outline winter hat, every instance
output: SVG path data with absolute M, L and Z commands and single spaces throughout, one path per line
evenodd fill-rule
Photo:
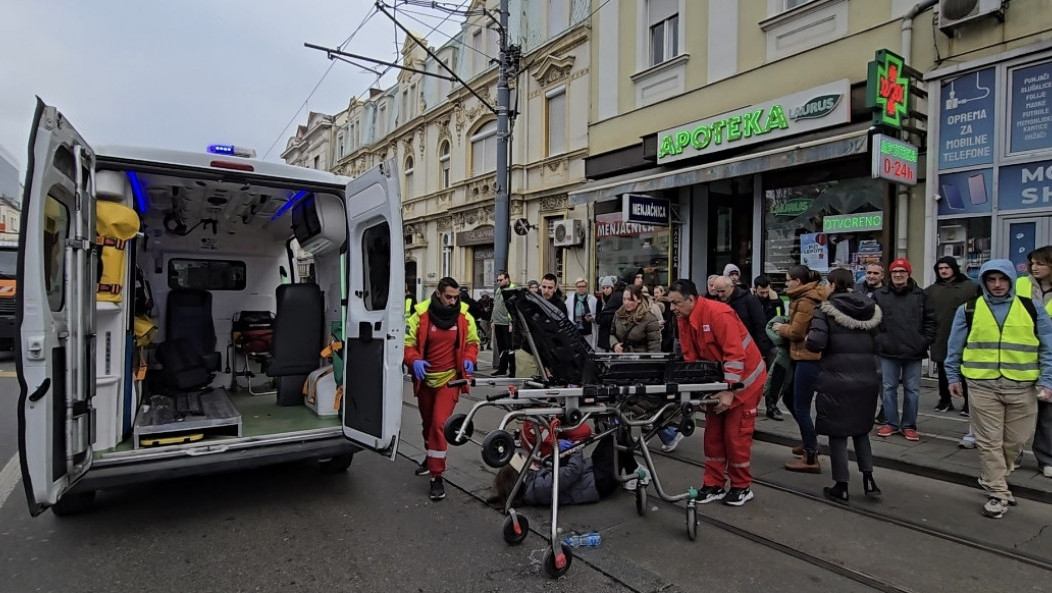
M 943 264 L 950 266 L 955 276 L 960 274 L 960 265 L 956 257 L 950 256 L 945 256 L 938 259 L 934 267 L 937 277 L 938 275 L 938 267 Z
M 892 261 L 888 268 L 888 272 L 894 271 L 896 269 L 901 268 L 905 269 L 908 275 L 912 275 L 912 267 L 909 261 L 905 258 L 900 257 Z
M 599 284 L 600 288 L 611 287 L 611 288 L 615 286 L 617 280 L 615 276 L 605 276 L 600 279 Z
M 736 273 L 741 277 L 741 272 L 738 266 L 729 263 L 724 267 L 722 276 L 728 276 L 732 273 Z

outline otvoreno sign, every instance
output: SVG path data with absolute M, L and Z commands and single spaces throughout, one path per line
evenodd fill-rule
M 862 232 L 882 230 L 884 218 L 883 213 L 878 211 L 856 214 L 829 216 L 823 217 L 823 232 L 828 233 L 841 233 Z
M 622 198 L 622 220 L 629 223 L 635 223 L 647 225 L 668 226 L 670 222 L 670 210 L 669 201 L 666 199 L 636 194 L 624 194 Z
M 850 122 L 850 83 L 846 78 L 838 81 L 756 105 L 662 131 L 658 135 L 658 163 L 663 164 L 792 135 Z

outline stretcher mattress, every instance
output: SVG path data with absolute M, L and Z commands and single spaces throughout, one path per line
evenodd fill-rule
M 687 362 L 669 359 L 636 359 L 606 355 L 597 356 L 583 336 L 579 333 L 560 307 L 556 307 L 537 294 L 519 288 L 504 290 L 504 298 L 515 324 L 519 324 L 520 314 L 524 320 L 552 383 L 556 385 L 615 384 L 709 383 L 723 381 L 722 363 L 714 361 Z

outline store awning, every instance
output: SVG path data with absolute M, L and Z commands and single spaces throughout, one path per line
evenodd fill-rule
M 626 193 L 647 193 L 753 174 L 867 153 L 868 149 L 869 127 L 834 136 L 818 139 L 744 155 L 721 161 L 685 168 L 638 176 L 626 179 L 604 180 L 586 184 L 577 190 L 569 192 L 569 203 L 573 205 L 615 199 Z

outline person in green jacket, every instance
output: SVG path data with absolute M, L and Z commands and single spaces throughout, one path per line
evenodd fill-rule
M 786 391 L 792 389 L 792 362 L 789 352 L 789 342 L 771 327 L 776 323 L 789 323 L 789 317 L 782 315 L 775 315 L 766 325 L 766 333 L 775 346 L 774 356 L 763 391 L 767 417 L 773 420 L 783 421 L 783 415 L 776 404 Z M 791 408 L 791 398 L 787 398 L 786 405 Z

